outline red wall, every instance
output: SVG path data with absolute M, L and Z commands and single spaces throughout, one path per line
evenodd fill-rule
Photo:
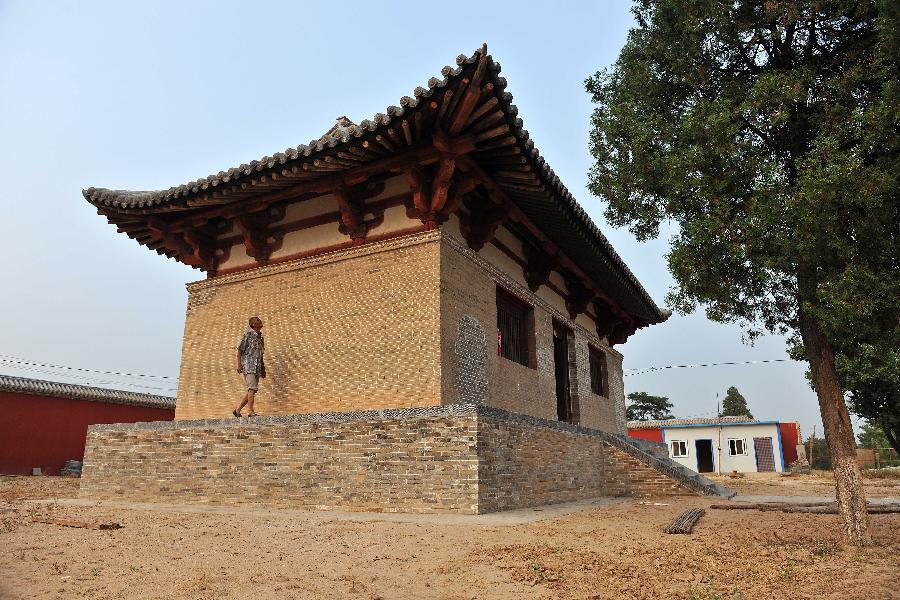
M 660 443 L 664 442 L 661 428 L 655 428 L 653 429 L 628 429 L 628 436 Z
M 6 392 L 0 392 L 0 474 L 32 474 L 32 467 L 40 467 L 44 473 L 57 475 L 66 460 L 83 460 L 87 428 L 90 424 L 174 420 L 174 409 L 163 409 L 81 400 Z
M 796 445 L 803 442 L 800 436 L 800 427 L 798 422 L 792 422 L 788 423 L 779 423 L 779 427 L 782 443 L 782 449 L 785 467 L 796 461 L 798 457 L 796 449 Z

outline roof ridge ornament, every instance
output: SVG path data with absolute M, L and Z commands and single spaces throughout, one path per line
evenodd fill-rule
M 356 127 L 356 124 L 346 116 L 342 115 L 336 118 L 335 123 L 329 130 L 318 139 L 319 142 L 324 142 L 331 138 L 340 138 L 349 137 L 351 133 L 351 129 Z

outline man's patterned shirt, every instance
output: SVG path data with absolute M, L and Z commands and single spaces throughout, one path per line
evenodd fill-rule
M 242 373 L 247 374 L 259 374 L 263 363 L 264 341 L 263 335 L 251 329 L 242 338 L 237 349 L 240 354 L 240 360 Z

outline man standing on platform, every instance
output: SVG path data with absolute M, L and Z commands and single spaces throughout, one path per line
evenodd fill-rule
M 250 330 L 245 333 L 237 348 L 237 371 L 242 374 L 247 391 L 240 405 L 233 412 L 234 417 L 241 417 L 241 411 L 246 404 L 249 410 L 247 417 L 255 417 L 254 400 L 258 388 L 259 378 L 266 378 L 266 370 L 263 357 L 264 351 L 264 339 L 261 331 L 263 324 L 259 317 L 255 316 L 249 319 Z

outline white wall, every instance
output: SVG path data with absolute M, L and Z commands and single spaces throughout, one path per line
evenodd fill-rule
M 668 448 L 670 458 L 693 470 L 698 471 L 697 455 L 695 440 L 712 439 L 714 472 L 757 472 L 756 459 L 753 437 L 771 437 L 776 472 L 783 472 L 781 443 L 777 423 L 762 424 L 712 425 L 673 427 L 662 428 L 664 442 Z M 733 438 L 745 440 L 745 454 L 731 457 L 729 439 Z M 687 457 L 673 457 L 673 442 L 677 440 L 687 442 Z

